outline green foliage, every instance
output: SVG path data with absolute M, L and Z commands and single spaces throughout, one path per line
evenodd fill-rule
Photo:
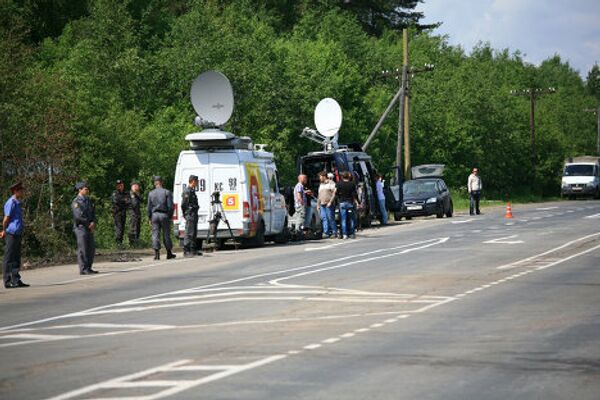
M 414 11 L 417 0 L 388 1 L 280 0 L 137 0 L 49 1 L 0 0 L 0 188 L 4 194 L 12 181 L 22 178 L 30 188 L 26 204 L 26 253 L 48 258 L 74 249 L 69 208 L 76 180 L 89 180 L 100 218 L 97 240 L 101 248 L 115 245 L 108 200 L 116 179 L 141 179 L 144 192 L 149 192 L 151 175 L 161 174 L 170 187 L 178 154 L 187 147 L 184 136 L 195 130 L 189 96 L 190 82 L 201 72 L 213 68 L 226 74 L 233 84 L 236 100 L 234 115 L 227 128 L 237 134 L 251 136 L 255 142 L 267 144 L 276 155 L 284 183 L 293 183 L 297 157 L 318 147 L 298 137 L 304 127 L 313 125 L 313 108 L 322 97 L 335 97 L 345 112 L 340 141 L 363 143 L 399 86 L 397 80 L 381 77 L 381 71 L 399 68 L 403 51 L 398 28 L 417 25 L 422 15 Z M 545 195 L 557 193 L 560 167 L 567 156 L 593 154 L 595 147 L 595 120 L 582 109 L 597 107 L 600 96 L 600 70 L 596 64 L 585 81 L 556 55 L 536 67 L 522 61 L 521 55 L 479 44 L 468 56 L 461 48 L 448 45 L 447 39 L 413 27 L 409 49 L 412 66 L 434 63 L 435 71 L 414 76 L 411 88 L 412 163 L 446 163 L 448 184 L 460 190 L 472 165 L 480 167 L 489 197 L 503 198 L 517 194 Z M 379 171 L 390 172 L 394 164 L 398 118 L 398 111 L 392 113 L 369 149 Z M 532 172 L 529 126 L 529 104 L 526 98 L 510 96 L 510 89 L 557 86 L 558 93 L 537 99 L 537 170 Z M 53 220 L 49 211 L 50 193 L 54 194 Z M 53 186 L 49 186 L 48 167 L 53 170 Z M 143 236 L 148 244 L 149 230 L 144 223 Z

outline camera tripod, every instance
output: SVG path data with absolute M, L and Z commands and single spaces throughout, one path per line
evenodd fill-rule
M 215 249 L 218 244 L 217 233 L 219 224 L 222 220 L 228 228 L 229 238 L 233 240 L 236 251 L 238 249 L 238 245 L 226 215 L 221 201 L 220 200 L 220 192 L 214 192 L 211 196 L 211 213 L 213 217 L 209 222 L 209 227 L 205 242 L 204 249 Z M 211 235 L 212 237 L 212 244 L 211 241 Z

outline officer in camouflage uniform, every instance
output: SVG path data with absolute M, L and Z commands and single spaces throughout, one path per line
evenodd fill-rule
M 188 181 L 189 183 L 182 194 L 181 208 L 186 222 L 184 241 L 184 257 L 193 257 L 197 255 L 201 255 L 196 248 L 198 217 L 199 206 L 196 192 L 198 185 L 198 176 L 191 174 Z
M 139 182 L 135 181 L 132 181 L 131 186 L 129 206 L 130 215 L 130 219 L 129 242 L 130 246 L 138 246 L 139 244 L 140 233 L 141 223 L 141 209 L 142 199 L 141 195 Z
M 87 182 L 78 182 L 75 187 L 78 192 L 78 194 L 72 202 L 71 206 L 74 222 L 73 228 L 77 242 L 77 256 L 81 276 L 99 273 L 92 269 L 95 251 L 94 231 L 96 224 L 96 220 L 94 204 L 89 197 L 89 188 Z
M 155 252 L 155 260 L 160 260 L 160 235 L 162 230 L 163 242 L 167 251 L 167 259 L 171 259 L 177 257 L 172 252 L 172 245 L 170 229 L 170 223 L 173 213 L 173 200 L 172 193 L 162 187 L 162 180 L 160 176 L 154 176 L 153 178 L 155 189 L 150 192 L 148 196 L 148 202 L 147 211 L 152 227 L 152 246 Z
M 127 209 L 129 208 L 130 199 L 129 194 L 124 191 L 124 182 L 120 179 L 116 181 L 116 189 L 113 193 L 111 198 L 112 200 L 112 211 L 115 227 L 115 237 L 118 246 L 122 246 L 126 220 Z

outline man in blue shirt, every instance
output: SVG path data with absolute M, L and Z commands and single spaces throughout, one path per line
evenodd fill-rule
M 21 281 L 19 272 L 21 263 L 21 243 L 23 228 L 23 220 L 21 206 L 21 202 L 25 193 L 25 189 L 20 181 L 10 187 L 12 195 L 4 205 L 4 217 L 2 223 L 2 230 L 0 233 L 0 238 L 5 240 L 5 253 L 3 263 L 3 277 L 5 288 L 9 289 L 29 286 Z

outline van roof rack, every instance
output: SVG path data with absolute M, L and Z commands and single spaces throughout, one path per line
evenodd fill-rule
M 231 149 L 248 150 L 252 151 L 253 149 L 252 138 L 244 136 L 239 137 L 229 132 L 222 131 L 217 129 L 207 129 L 200 132 L 188 134 L 185 139 L 190 143 L 190 148 L 194 150 L 203 149 Z

